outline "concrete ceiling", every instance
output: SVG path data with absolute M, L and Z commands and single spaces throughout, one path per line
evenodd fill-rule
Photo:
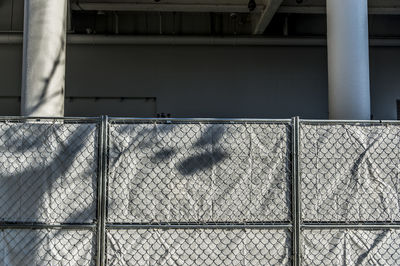
M 253 34 L 262 34 L 270 23 L 275 13 L 324 14 L 326 0 L 256 0 L 257 5 L 255 9 L 250 11 L 248 7 L 249 0 L 161 0 L 157 1 L 153 0 L 71 0 L 71 9 L 77 11 L 124 11 L 147 12 L 182 12 L 205 13 L 249 13 L 251 17 L 252 31 Z M 395 15 L 400 14 L 400 0 L 369 0 L 369 12 L 372 14 L 378 14 Z
M 326 35 L 325 0 L 255 0 L 258 6 L 252 11 L 248 10 L 248 0 L 161 0 L 157 2 L 153 0 L 69 0 L 72 11 L 69 16 L 69 31 L 81 34 L 165 35 L 201 35 L 222 36 L 237 35 L 262 34 L 270 36 L 315 36 L 320 37 Z M 400 0 L 369 0 L 370 26 L 370 35 L 378 38 L 400 38 Z M 23 19 L 24 1 L 18 0 L 0 0 L 0 32 L 21 32 L 23 28 Z
M 72 0 L 72 10 L 88 10 L 119 11 L 138 11 L 183 12 L 249 12 L 248 5 L 248 0 L 160 0 L 159 2 L 152 0 L 78 0 Z M 261 12 L 264 10 L 266 1 L 262 0 L 256 1 L 257 6 L 254 12 Z
M 127 11 L 162 11 L 189 12 L 249 12 L 247 5 L 250 0 L 159 0 L 158 2 L 154 0 L 71 0 L 72 9 L 76 10 L 80 10 Z M 275 1 L 280 3 L 280 10 L 292 10 L 293 12 L 314 13 L 320 8 L 325 8 L 326 0 L 256 0 L 257 6 L 253 13 L 260 13 L 274 5 Z M 400 13 L 400 0 L 368 0 L 370 9 L 378 9 L 382 11 L 390 11 Z
M 114 11 L 133 11 L 152 12 L 156 11 L 161 12 L 203 12 L 236 13 L 252 13 L 253 34 L 262 34 L 281 4 L 283 0 L 260 0 L 256 1 L 257 4 L 254 10 L 249 10 L 248 6 L 249 0 L 162 0 L 158 1 L 150 0 L 72 0 L 72 10 L 91 10 Z
M 323 14 L 326 12 L 325 8 L 326 4 L 326 0 L 302 0 L 300 4 L 295 0 L 284 0 L 281 6 L 278 10 L 278 12 L 283 13 L 290 13 L 313 14 Z M 368 0 L 369 8 L 369 14 L 381 14 L 396 15 L 400 14 L 400 0 Z

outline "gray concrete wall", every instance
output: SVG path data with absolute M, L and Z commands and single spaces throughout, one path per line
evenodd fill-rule
M 129 116 L 150 116 L 160 112 L 169 113 L 174 117 L 237 117 L 286 118 L 297 115 L 304 118 L 328 118 L 327 66 L 326 47 L 248 47 L 144 46 L 68 45 L 67 50 L 67 65 L 66 92 L 67 96 L 111 97 L 156 97 L 156 103 L 150 100 L 147 104 L 143 99 L 119 101 L 97 99 L 86 109 L 88 99 L 82 100 L 82 108 L 78 112 L 79 99 L 72 104 L 66 103 L 66 115 L 94 115 L 103 113 L 107 109 L 107 114 Z M 372 113 L 375 119 L 396 119 L 396 99 L 400 99 L 400 57 L 400 48 L 376 47 L 370 49 Z M 21 77 L 22 47 L 18 45 L 0 45 L 0 72 L 1 77 L 0 92 L 0 115 L 18 115 L 17 99 L 5 99 L 1 96 L 16 96 L 20 95 Z
M 372 113 L 375 119 L 397 119 L 396 106 L 396 99 L 400 100 L 400 48 L 390 47 L 375 47 L 370 53 L 370 66 L 371 70 L 370 74 L 371 84 L 371 103 Z
M 22 71 L 22 44 L 20 45 L 0 45 L 0 115 L 20 115 L 20 101 L 16 98 L 9 98 L 7 97 L 19 96 L 21 93 Z

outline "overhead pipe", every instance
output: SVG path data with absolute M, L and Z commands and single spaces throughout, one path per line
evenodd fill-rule
M 327 40 L 324 38 L 284 38 L 252 37 L 245 36 L 241 37 L 222 37 L 192 36 L 181 36 L 177 37 L 173 36 L 138 36 L 108 35 L 93 35 L 69 34 L 67 37 L 67 44 L 76 45 L 160 45 L 186 45 L 235 46 L 319 46 L 323 47 L 327 45 Z M 0 44 L 22 44 L 23 37 L 21 33 L 0 33 Z M 386 47 L 396 47 L 400 46 L 400 39 L 370 39 L 369 46 Z

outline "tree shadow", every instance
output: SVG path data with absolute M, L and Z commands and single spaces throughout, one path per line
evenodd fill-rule
M 62 34 L 60 37 L 60 47 L 55 58 L 54 58 L 51 69 L 47 76 L 42 79 L 43 83 L 43 87 L 39 96 L 39 99 L 34 99 L 35 102 L 38 101 L 35 105 L 28 107 L 29 114 L 33 114 L 47 102 L 51 101 L 54 98 L 59 97 L 64 95 L 65 91 L 65 71 L 61 74 L 64 75 L 62 79 L 64 80 L 61 88 L 57 89 L 54 93 L 50 94 L 49 93 L 50 86 L 54 79 L 60 64 L 65 64 L 66 40 L 66 23 L 63 23 Z M 62 104 L 58 113 L 64 113 L 64 104 Z M 26 106 L 25 100 L 23 96 L 23 104 Z
M 173 155 L 177 153 L 176 149 L 172 148 L 165 148 L 155 153 L 153 157 L 149 160 L 154 163 L 158 163 L 162 162 L 169 161 Z
M 158 144 L 154 141 L 157 139 L 159 130 L 155 124 L 152 128 L 143 128 L 133 135 L 135 136 L 129 140 L 127 146 L 120 149 L 121 145 L 112 145 L 116 143 L 111 141 L 112 149 L 117 149 L 117 156 L 109 156 L 110 162 L 110 166 L 113 168 L 120 164 L 121 160 L 125 157 L 128 152 L 134 152 L 135 149 L 149 149 L 153 148 Z M 115 138 L 118 143 L 127 141 L 127 137 L 132 134 L 130 125 L 128 124 L 116 128 L 115 134 L 111 134 L 111 138 Z M 163 156 L 170 157 L 175 152 L 171 150 L 169 151 L 162 152 L 158 155 L 153 156 L 155 161 L 159 161 Z M 167 134 L 175 129 L 175 125 L 167 124 L 169 126 L 162 128 L 163 134 Z
M 181 162 L 177 163 L 175 167 L 179 172 L 181 174 L 185 176 L 189 176 L 194 174 L 199 171 L 210 169 L 215 165 L 221 162 L 230 156 L 228 153 L 217 147 L 214 146 L 219 143 L 224 135 L 226 130 L 224 126 L 219 124 L 210 124 L 206 129 L 201 135 L 195 143 L 188 149 L 197 150 L 207 150 L 201 153 L 190 156 Z
M 177 164 L 176 167 L 181 174 L 185 176 L 189 176 L 199 171 L 212 168 L 214 166 L 213 165 L 217 164 L 230 156 L 226 153 L 218 149 L 216 150 L 211 152 L 207 152 L 197 155 L 192 156 L 186 159 L 182 162 Z
M 0 155 L 4 155 L 4 150 L 9 150 L 26 160 L 30 158 L 30 163 L 22 166 L 13 175 L 12 170 L 7 173 L 3 171 L 0 176 L 2 185 L 0 200 L 1 204 L 0 209 L 0 223 L 7 224 L 31 223 L 36 224 L 46 224 L 59 223 L 63 224 L 84 223 L 92 223 L 96 218 L 96 202 L 97 180 L 92 176 L 96 174 L 97 165 L 96 146 L 98 142 L 92 143 L 91 138 L 96 142 L 95 133 L 96 127 L 88 127 L 84 124 L 78 125 L 73 132 L 66 135 L 60 130 L 67 129 L 53 124 L 45 124 L 44 127 L 50 127 L 44 137 L 38 137 L 34 128 L 44 124 L 31 124 L 30 130 L 18 138 L 23 143 L 29 143 L 28 147 L 14 149 L 15 142 L 3 142 Z M 32 259 L 37 262 L 42 258 L 33 257 L 45 240 L 40 238 L 42 230 L 22 229 L 29 233 L 30 243 L 20 242 L 27 247 L 20 246 L 16 243 L 8 248 L 19 250 L 24 256 L 18 255 L 13 249 L 8 253 L 16 256 L 14 262 L 18 265 L 32 263 Z M 17 237 L 23 231 L 20 230 L 7 231 Z M 93 153 L 88 153 L 90 149 L 94 149 Z M 91 156 L 94 158 L 88 158 L 84 156 Z M 8 135 L 3 135 L 2 140 Z M 18 165 L 18 160 L 13 163 Z M 59 231 L 54 236 L 63 232 Z M 27 142 L 23 140 L 31 139 Z M 56 141 L 49 144 L 52 140 Z
M 208 145 L 212 145 L 219 142 L 225 133 L 226 129 L 222 126 L 218 124 L 216 125 L 209 125 L 205 132 L 202 135 L 196 142 L 194 145 L 196 147 L 203 147 Z

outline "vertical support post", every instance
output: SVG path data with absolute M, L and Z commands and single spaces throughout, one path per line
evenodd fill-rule
M 106 218 L 107 212 L 106 214 L 107 202 L 107 184 L 108 154 L 108 116 L 102 116 L 102 156 L 102 168 L 101 201 L 101 206 L 100 204 L 101 212 L 101 216 L 100 225 L 101 229 L 100 240 L 100 265 L 105 266 L 105 256 L 106 234 Z
M 67 13 L 67 0 L 25 0 L 24 21 L 23 48 L 22 86 L 21 91 L 21 115 L 26 116 L 64 116 L 65 72 L 66 41 Z
M 298 168 L 299 156 L 299 117 L 293 117 L 292 120 L 292 221 L 293 225 L 292 238 L 292 249 L 293 265 L 300 265 L 300 261 L 301 257 L 300 252 L 300 206 L 300 181 Z
M 371 120 L 370 101 L 369 57 L 368 28 L 368 1 L 364 0 L 327 0 L 327 28 L 328 50 L 329 109 L 329 118 L 339 120 L 351 119 L 352 120 Z
M 106 242 L 105 233 L 106 206 L 106 196 L 107 162 L 108 140 L 107 138 L 108 118 L 107 116 L 102 116 L 99 123 L 98 138 L 98 166 L 97 199 L 97 247 L 96 266 L 105 265 L 105 240 Z
M 103 159 L 104 153 L 103 155 L 104 146 L 103 148 L 104 142 L 104 134 L 103 117 L 99 118 L 98 127 L 98 156 L 97 160 L 98 160 L 97 183 L 97 200 L 96 217 L 97 221 L 96 234 L 96 242 L 97 246 L 96 257 L 96 265 L 99 266 L 101 265 L 101 245 L 102 237 L 101 239 L 102 231 L 102 210 L 103 192 L 102 188 L 103 182 Z

